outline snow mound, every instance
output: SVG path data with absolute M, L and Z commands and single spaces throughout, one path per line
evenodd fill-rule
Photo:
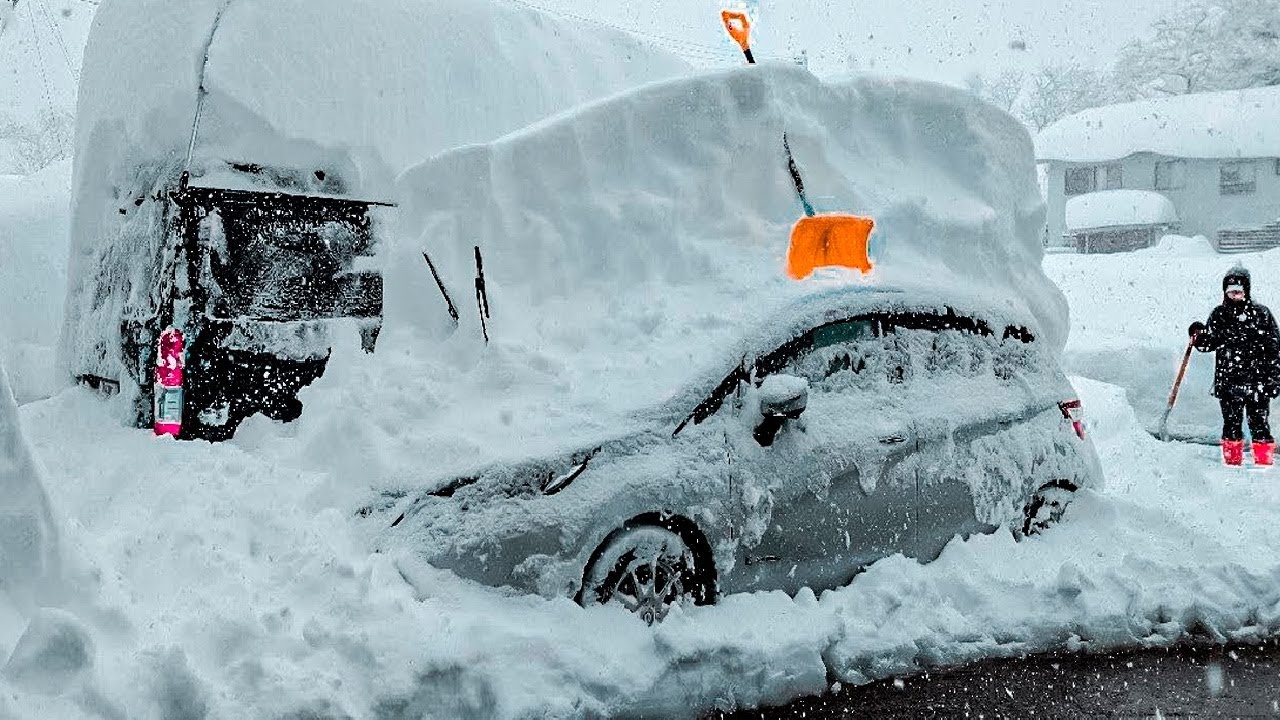
M 1109 227 L 1177 223 L 1179 219 L 1173 203 L 1162 194 L 1150 191 L 1126 189 L 1119 189 L 1089 193 L 1069 198 L 1066 203 L 1066 226 L 1070 231 Z
M 1037 159 L 1044 161 L 1088 162 L 1115 160 L 1140 152 L 1150 152 L 1166 156 L 1195 158 L 1272 157 L 1280 155 L 1280 131 L 1274 120 L 1280 113 L 1280 86 L 1241 90 L 1192 94 L 1092 108 L 1057 121 L 1040 132 L 1035 141 Z
M 866 77 L 828 86 L 794 65 L 760 66 L 653 84 L 591 104 L 488 144 L 455 149 L 408 171 L 398 181 L 403 202 L 398 244 L 386 253 L 386 326 L 374 357 L 331 360 L 329 372 L 302 395 L 308 406 L 299 433 L 312 457 L 327 457 L 336 438 L 360 436 L 357 464 L 365 477 L 421 477 L 407 448 L 430 446 L 436 470 L 527 453 L 628 432 L 647 410 L 677 402 L 690 409 L 750 350 L 760 351 L 827 313 L 911 305 L 940 310 L 948 304 L 991 321 L 1025 326 L 1054 353 L 1065 339 L 1066 303 L 1040 270 L 1042 209 L 1027 132 L 1014 120 L 959 91 L 927 83 Z M 871 248 L 878 267 L 866 278 L 833 272 L 795 283 L 783 269 L 790 227 L 801 214 L 781 144 L 784 130 L 810 192 L 830 197 L 829 208 L 871 215 L 878 221 Z M 476 246 L 481 248 L 490 314 L 482 330 L 475 298 Z M 455 330 L 439 289 L 422 257 L 428 251 L 462 318 Z

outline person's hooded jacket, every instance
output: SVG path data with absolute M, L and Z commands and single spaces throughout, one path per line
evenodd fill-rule
M 1236 266 L 1223 277 L 1223 302 L 1212 311 L 1207 323 L 1193 325 L 1195 347 L 1203 352 L 1217 352 L 1213 396 L 1224 399 L 1257 399 L 1277 396 L 1280 392 L 1280 336 L 1274 316 L 1266 306 L 1253 302 L 1251 292 L 1251 279 L 1248 270 Z M 1226 290 L 1229 285 L 1240 285 L 1244 291 L 1244 300 L 1235 301 L 1226 296 Z

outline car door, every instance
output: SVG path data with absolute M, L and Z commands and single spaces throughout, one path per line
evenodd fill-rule
M 759 398 L 750 383 L 737 413 L 737 430 L 731 433 L 735 480 L 743 490 L 744 530 L 741 552 L 743 588 L 798 590 L 805 586 L 820 589 L 842 585 L 865 566 L 887 555 L 913 551 L 916 497 L 913 437 L 908 406 L 896 399 L 895 369 L 874 317 L 867 316 L 816 327 L 795 340 L 760 356 L 754 364 L 755 382 L 778 373 L 803 378 L 809 383 L 807 407 L 798 419 L 788 420 L 770 446 L 761 446 L 752 433 L 761 421 Z
M 1029 332 L 1016 336 L 943 329 L 906 330 L 928 357 L 918 393 L 947 400 L 923 404 L 916 420 L 920 452 L 919 475 L 919 514 L 917 556 L 926 561 L 936 558 L 953 538 L 994 530 L 1018 513 L 1036 465 L 1046 458 L 1030 421 L 1054 406 L 1041 391 L 1045 385 L 1037 375 L 1036 353 Z

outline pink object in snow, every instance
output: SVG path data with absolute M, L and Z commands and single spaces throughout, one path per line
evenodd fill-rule
M 175 328 L 169 328 L 160 335 L 155 377 L 154 431 L 156 435 L 170 434 L 176 437 L 180 433 L 183 401 L 184 338 L 182 332 Z

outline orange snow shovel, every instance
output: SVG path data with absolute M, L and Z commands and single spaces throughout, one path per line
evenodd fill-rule
M 749 16 L 745 11 L 724 9 L 721 13 L 722 23 L 730 36 L 741 48 L 748 63 L 753 65 L 755 62 L 750 47 L 750 35 L 752 24 Z
M 869 238 L 875 224 L 872 218 L 842 213 L 816 214 L 806 197 L 802 180 L 784 133 L 783 140 L 789 169 L 795 188 L 804 208 L 806 216 L 798 220 L 792 228 L 787 256 L 787 273 L 793 279 L 802 281 L 820 267 L 846 267 L 868 273 L 874 267 L 868 256 Z
M 1194 348 L 1195 336 L 1191 336 L 1185 351 L 1164 411 L 1159 424 L 1158 436 L 1161 441 L 1169 441 L 1169 436 L 1167 430 L 1167 426 L 1170 415 L 1175 403 Z

